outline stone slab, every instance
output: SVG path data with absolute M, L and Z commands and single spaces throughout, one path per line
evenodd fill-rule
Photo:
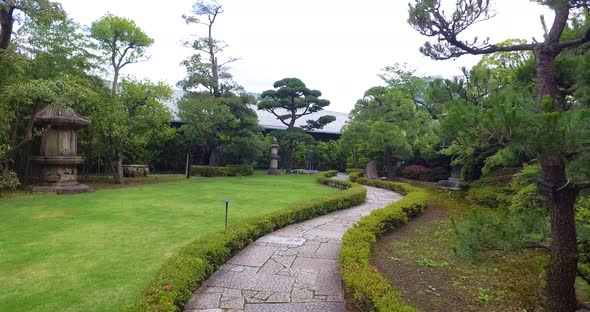
M 259 267 L 263 265 L 273 254 L 278 248 L 273 247 L 263 246 L 252 244 L 244 249 L 231 259 L 228 263 L 236 265 L 255 266 Z
M 299 257 L 295 259 L 295 260 L 292 266 L 293 269 L 297 269 L 306 270 L 312 272 L 335 271 L 339 270 L 339 264 L 337 260 L 325 259 L 307 258 Z
M 343 302 L 310 302 L 308 303 L 295 303 L 273 304 L 245 304 L 245 312 L 340 312 L 347 311 Z
M 277 275 L 263 274 L 260 273 L 256 274 L 251 274 L 227 271 L 218 271 L 211 276 L 205 283 L 206 286 L 214 286 L 228 288 L 254 290 L 268 292 L 279 292 L 288 293 L 290 292 L 295 281 L 295 277 Z M 219 272 L 223 272 L 220 275 Z

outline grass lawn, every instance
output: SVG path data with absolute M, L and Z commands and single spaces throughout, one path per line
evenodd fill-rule
M 247 218 L 285 208 L 297 203 L 334 193 L 340 190 L 317 184 L 315 175 L 288 175 L 274 176 L 258 173 L 250 177 L 214 178 L 194 178 L 190 180 L 137 186 L 132 188 L 99 191 L 95 193 L 69 196 L 41 195 L 26 195 L 0 200 L 0 311 L 119 311 L 128 303 L 136 298 L 164 262 L 184 245 L 206 234 L 224 229 L 224 204 L 220 201 L 228 197 L 236 201 L 230 204 L 229 222 L 234 225 Z

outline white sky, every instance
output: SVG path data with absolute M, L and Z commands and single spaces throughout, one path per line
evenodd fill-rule
M 272 88 L 272 83 L 286 77 L 296 77 L 302 79 L 308 87 L 322 91 L 324 98 L 331 101 L 330 110 L 348 112 L 367 89 L 382 83 L 377 76 L 381 69 L 397 62 L 406 63 L 423 75 L 450 77 L 459 74 L 461 67 L 474 65 L 478 57 L 466 56 L 456 61 L 433 61 L 421 55 L 418 49 L 427 39 L 407 25 L 408 11 L 408 0 L 365 0 L 361 1 L 339 0 L 219 0 L 226 11 L 218 17 L 214 27 L 214 37 L 225 41 L 229 46 L 220 58 L 222 62 L 228 55 L 242 59 L 230 66 L 235 79 L 249 92 L 260 92 Z M 131 19 L 151 37 L 155 39 L 155 43 L 149 50 L 151 57 L 149 61 L 131 65 L 123 69 L 123 74 L 165 82 L 173 86 L 186 75 L 179 63 L 194 52 L 178 44 L 194 35 L 206 35 L 206 26 L 187 25 L 180 16 L 191 12 L 193 0 L 83 0 L 58 0 L 73 19 L 83 25 L 88 25 L 108 12 Z M 475 31 L 480 38 L 490 37 L 494 43 L 508 38 L 541 39 L 542 32 L 539 16 L 545 12 L 549 24 L 552 17 L 542 7 L 527 0 L 496 0 L 495 7 L 497 15 L 493 20 L 477 25 Z

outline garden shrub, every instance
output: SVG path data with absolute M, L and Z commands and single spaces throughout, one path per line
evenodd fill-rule
M 347 174 L 355 173 L 364 172 L 364 169 L 360 168 L 346 168 L 345 171 Z
M 402 171 L 402 177 L 409 179 L 420 180 L 424 180 L 422 181 L 428 180 L 430 175 L 431 171 L 430 169 L 424 166 L 418 165 L 412 165 L 405 167 Z
M 428 177 L 428 181 L 437 182 L 441 180 L 445 180 L 449 178 L 450 177 L 450 173 L 448 169 L 444 167 L 436 167 L 431 170 L 431 171 Z
M 481 178 L 480 180 L 470 183 L 467 199 L 468 199 L 482 206 L 492 208 L 508 208 L 511 204 L 511 196 L 514 195 L 516 189 L 513 181 L 515 174 L 514 169 L 510 168 L 508 169 L 503 169 Z
M 243 176 L 252 175 L 254 171 L 253 167 L 249 165 L 229 165 L 224 167 L 206 166 L 202 166 L 193 165 L 191 168 L 191 175 L 196 176 L 208 177 L 225 176 Z
M 364 174 L 364 170 L 360 171 L 351 171 L 349 174 L 349 180 L 356 183 L 358 178 L 362 177 Z
M 254 170 L 253 166 L 244 164 L 240 165 L 227 165 L 226 167 L 228 172 L 228 176 L 246 176 L 253 175 L 254 171 Z
M 480 205 L 490 208 L 504 208 L 510 206 L 511 200 L 512 191 L 510 187 L 496 186 L 487 186 L 475 187 L 472 185 L 468 192 L 467 199 L 468 199 Z
M 302 203 L 290 208 L 271 213 L 248 220 L 235 227 L 208 235 L 185 246 L 179 253 L 168 260 L 162 267 L 137 301 L 127 307 L 126 311 L 156 311 L 169 312 L 181 310 L 191 297 L 194 291 L 220 266 L 231 258 L 231 256 L 258 238 L 266 234 L 290 224 L 302 221 L 334 211 L 348 208 L 363 203 L 366 198 L 366 191 L 362 186 L 350 182 L 331 179 L 328 177 L 336 175 L 336 171 L 321 173 L 318 182 L 323 184 L 336 186 L 347 190 L 332 195 Z
M 8 191 L 15 190 L 20 184 L 17 174 L 13 171 L 9 170 L 4 170 L 0 171 L 0 196 L 2 196 L 2 192 L 4 191 Z
M 400 292 L 393 287 L 370 263 L 372 249 L 376 243 L 378 237 L 385 232 L 408 222 L 409 218 L 420 214 L 427 206 L 430 196 L 424 191 L 408 184 L 379 180 L 372 180 L 364 178 L 357 178 L 359 183 L 395 191 L 406 196 L 402 199 L 384 208 L 372 211 L 370 215 L 363 218 L 344 234 L 342 246 L 339 256 L 342 278 L 346 288 L 350 291 L 356 303 L 365 310 L 369 310 L 403 312 L 416 311 L 416 309 L 404 303 Z
M 529 184 L 524 186 L 521 186 L 519 190 L 511 197 L 510 210 L 515 212 L 522 211 L 539 210 L 542 212 L 547 211 L 548 207 L 548 203 L 547 198 L 542 195 L 538 192 L 538 188 L 536 184 Z
M 579 196 L 578 200 L 576 204 L 576 220 L 580 223 L 586 224 L 590 225 L 590 196 Z
M 549 224 L 546 214 L 543 210 L 537 209 L 510 210 L 501 212 L 483 208 L 476 207 L 470 211 L 466 219 L 460 222 L 453 221 L 453 230 L 458 240 L 458 244 L 454 249 L 455 253 L 460 256 L 469 257 L 478 261 L 481 252 L 491 250 L 509 252 L 514 252 L 530 244 L 547 242 L 550 232 Z

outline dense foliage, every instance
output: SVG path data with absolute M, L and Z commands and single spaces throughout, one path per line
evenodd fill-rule
M 16 8 L 33 16 L 15 22 L 19 24 L 16 39 L 11 41 L 7 49 L 0 52 L 0 120 L 0 162 L 2 166 L 17 172 L 23 182 L 28 183 L 34 173 L 34 169 L 28 161 L 30 155 L 36 153 L 33 142 L 45 132 L 34 126 L 29 116 L 33 116 L 47 105 L 68 105 L 81 114 L 91 119 L 92 126 L 80 132 L 79 152 L 86 160 L 81 172 L 113 173 L 118 182 L 122 182 L 122 163 L 141 163 L 150 165 L 163 149 L 163 143 L 174 135 L 174 130 L 170 127 L 171 113 L 162 103 L 171 98 L 171 88 L 163 84 L 126 78 L 119 83 L 121 70 L 128 64 L 142 60 L 153 41 L 130 20 L 109 14 L 98 20 L 87 30 L 71 20 L 58 4 L 50 1 L 16 1 Z M 101 75 L 103 66 L 113 70 L 113 76 Z M 113 83 L 109 88 L 106 83 L 110 79 Z
M 254 174 L 254 168 L 249 165 L 229 165 L 224 167 L 206 166 L 191 166 L 191 174 L 197 176 L 207 177 L 226 176 L 248 176 Z
M 287 162 L 285 167 L 288 174 L 290 173 L 295 163 L 294 156 L 297 144 L 310 139 L 309 135 L 304 132 L 316 129 L 321 129 L 326 125 L 334 121 L 336 117 L 329 115 L 325 115 L 315 119 L 307 119 L 305 125 L 301 126 L 296 124 L 297 120 L 301 118 L 320 111 L 330 104 L 329 100 L 320 99 L 321 91 L 309 89 L 299 78 L 285 78 L 272 84 L 274 89 L 264 91 L 258 104 L 258 109 L 267 111 L 276 117 L 287 129 L 280 133 L 282 141 L 286 142 L 287 150 Z

